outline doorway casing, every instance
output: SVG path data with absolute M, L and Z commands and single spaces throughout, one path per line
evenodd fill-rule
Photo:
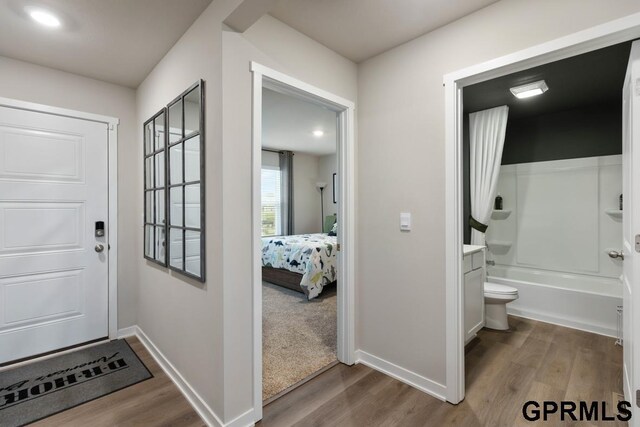
M 252 130 L 252 228 L 254 240 L 252 247 L 253 325 L 253 401 L 255 422 L 262 418 L 262 310 L 261 213 L 262 107 L 262 89 L 266 88 L 320 105 L 337 113 L 338 189 L 338 242 L 340 249 L 338 253 L 337 320 L 337 357 L 340 362 L 350 365 L 355 363 L 355 132 L 355 103 L 255 62 L 251 62 L 251 70 L 253 75 Z
M 118 312 L 117 303 L 118 297 L 117 264 L 118 246 L 117 225 L 118 203 L 117 196 L 118 192 L 117 181 L 117 152 L 119 119 L 111 117 L 35 103 L 0 97 L 0 106 L 22 110 L 36 112 L 65 117 L 103 123 L 107 126 L 107 154 L 108 168 L 108 211 L 107 232 L 108 258 L 108 335 L 111 340 L 118 338 Z
M 464 399 L 465 393 L 463 310 L 462 291 L 463 278 L 462 269 L 463 247 L 463 209 L 462 170 L 463 104 L 462 91 L 464 87 L 530 68 L 578 55 L 640 37 L 640 12 L 529 48 L 444 75 L 445 97 L 445 148 L 446 186 L 445 190 L 446 244 L 446 400 L 456 404 Z

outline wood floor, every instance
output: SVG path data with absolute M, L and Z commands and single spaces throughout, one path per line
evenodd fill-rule
M 482 330 L 477 339 L 468 345 L 466 354 L 467 386 L 466 399 L 457 406 L 442 402 L 396 380 L 362 365 L 350 367 L 339 365 L 265 407 L 262 426 L 462 426 L 522 426 L 534 424 L 525 420 L 521 414 L 522 404 L 528 400 L 577 400 L 617 402 L 622 392 L 622 350 L 610 338 L 520 318 L 510 317 L 512 330 L 508 332 Z M 571 424 L 558 422 L 557 418 L 543 424 L 549 426 Z M 610 421 L 603 425 L 617 425 Z
M 512 330 L 508 332 L 482 330 L 477 339 L 468 345 L 466 353 L 467 387 L 466 399 L 457 406 L 445 403 L 363 365 L 347 366 L 339 364 L 266 406 L 260 426 L 450 426 L 522 426 L 534 424 L 524 420 L 521 414 L 522 404 L 528 400 L 616 401 L 622 398 L 622 349 L 610 338 L 524 319 L 510 317 Z M 205 425 L 186 400 L 137 339 L 127 340 L 153 374 L 154 378 L 40 421 L 35 426 L 202 426 Z M 556 418 L 546 422 L 545 426 L 563 425 Z M 621 425 L 625 423 L 606 422 L 602 425 Z
M 122 426 L 206 426 L 176 386 L 158 365 L 136 337 L 126 339 L 133 349 L 154 376 L 153 378 L 47 418 L 32 424 L 39 427 L 52 426 L 89 426 L 93 427 Z

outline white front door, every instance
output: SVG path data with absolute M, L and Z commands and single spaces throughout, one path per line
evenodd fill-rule
M 640 189 L 640 42 L 633 42 L 623 92 L 623 193 L 624 201 L 623 224 L 623 252 L 624 256 L 623 269 L 623 369 L 625 398 L 632 403 L 633 416 L 629 425 L 640 426 L 640 411 L 635 402 L 635 394 L 640 385 L 640 352 L 635 348 L 640 340 L 640 287 L 638 283 L 640 267 L 640 255 L 636 250 L 635 243 L 636 235 L 640 235 L 640 194 L 636 194 Z
M 108 336 L 108 249 L 106 245 L 108 202 L 107 145 L 107 124 L 0 106 L 0 364 Z M 105 223 L 105 237 L 95 237 L 96 221 Z

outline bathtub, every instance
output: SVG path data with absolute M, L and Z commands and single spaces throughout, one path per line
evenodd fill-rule
M 487 281 L 510 286 L 518 289 L 519 299 L 507 305 L 508 313 L 514 315 L 614 337 L 617 337 L 617 309 L 622 303 L 622 282 L 618 279 L 595 276 L 556 272 L 537 269 L 511 266 L 495 265 L 487 268 Z

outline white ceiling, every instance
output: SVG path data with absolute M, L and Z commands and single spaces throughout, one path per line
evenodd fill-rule
M 287 150 L 315 155 L 328 155 L 336 152 L 336 140 L 337 114 L 321 106 L 267 89 L 263 89 L 263 127 L 262 144 L 264 148 Z M 325 133 L 321 138 L 313 135 L 313 130 L 321 130 Z
M 209 4 L 210 0 L 0 0 L 0 55 L 135 88 L 142 82 L 145 77 Z M 25 11 L 25 7 L 38 7 L 54 13 L 62 20 L 62 26 L 58 29 L 45 28 L 32 21 Z
M 271 10 L 270 14 L 292 27 L 354 62 L 360 62 L 447 24 L 497 1 L 498 0 L 280 0 L 278 4 Z

